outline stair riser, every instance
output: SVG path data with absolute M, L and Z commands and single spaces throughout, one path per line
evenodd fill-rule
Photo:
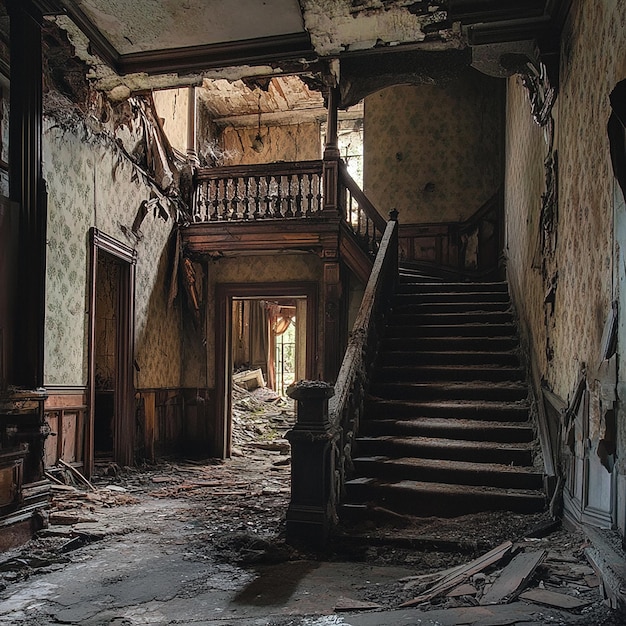
M 423 517 L 429 516 L 452 517 L 489 510 L 506 510 L 519 513 L 531 513 L 543 511 L 546 502 L 540 497 L 533 498 L 509 496 L 496 496 L 487 493 L 484 497 L 477 497 L 474 493 L 463 496 L 443 496 L 439 495 L 435 498 L 426 493 L 423 497 L 408 497 L 403 492 L 397 493 L 361 486 L 355 488 L 350 485 L 347 491 L 349 501 L 356 502 L 363 502 L 376 501 L 381 506 L 400 513 L 417 515 Z
M 390 402 L 370 400 L 367 406 L 368 419 L 408 419 L 422 417 L 455 418 L 488 421 L 513 422 L 522 422 L 528 420 L 528 406 L 509 406 L 505 411 L 501 408 L 462 406 L 452 408 L 428 405 L 412 404 L 400 401 Z
M 433 314 L 444 313 L 448 314 L 485 312 L 490 313 L 502 313 L 511 312 L 510 302 L 487 302 L 465 303 L 434 303 L 404 304 L 396 305 L 391 312 L 401 314 Z
M 387 351 L 380 354 L 379 365 L 386 366 L 404 365 L 411 366 L 472 365 L 519 366 L 519 357 L 514 352 L 494 352 L 490 353 L 470 352 L 429 352 Z
M 461 313 L 426 313 L 412 314 L 401 312 L 396 312 L 389 317 L 387 325 L 390 327 L 397 326 L 401 327 L 412 326 L 422 326 L 445 325 L 462 326 L 468 324 L 507 324 L 512 326 L 513 318 L 511 312 L 485 312 L 481 311 L 473 312 L 467 312 Z
M 481 368 L 461 367 L 444 369 L 433 366 L 420 368 L 416 367 L 392 367 L 382 368 L 377 375 L 378 382 L 406 382 L 439 381 L 486 381 L 499 382 L 510 381 L 523 381 L 524 373 L 521 369 L 497 368 Z
M 402 337 L 390 337 L 382 341 L 382 351 L 393 350 L 415 351 L 429 351 L 454 352 L 475 350 L 490 351 L 498 350 L 509 351 L 517 347 L 519 341 L 514 337 L 421 337 L 417 338 L 406 336 Z
M 438 283 L 414 281 L 403 281 L 398 284 L 397 289 L 397 294 L 419 294 L 480 293 L 486 292 L 490 294 L 494 292 L 508 294 L 508 288 L 506 283 L 493 283 L 489 282 L 485 283 L 477 283 L 473 282 L 463 283 Z
M 358 440 L 356 447 L 356 456 L 373 456 L 380 455 L 394 458 L 411 457 L 426 459 L 436 459 L 458 461 L 491 463 L 512 465 L 522 467 L 528 467 L 532 465 L 532 455 L 530 450 L 523 449 L 519 450 L 504 450 L 485 448 L 473 448 L 457 446 L 431 446 L 409 443 L 411 442 L 398 442 L 375 440 Z
M 418 325 L 409 325 L 405 326 L 397 325 L 388 325 L 385 330 L 385 336 L 390 338 L 399 337 L 415 338 L 452 337 L 514 337 L 516 332 L 514 326 L 510 324 L 487 324 L 465 325 L 451 325 L 438 325 L 434 326 Z
M 481 387 L 472 385 L 455 387 L 444 385 L 440 387 L 416 386 L 397 384 L 385 384 L 379 383 L 372 386 L 371 391 L 373 395 L 387 399 L 422 401 L 439 400 L 469 400 L 502 401 L 513 402 L 526 399 L 528 394 L 527 390 L 523 387 Z
M 475 428 L 469 429 L 455 427 L 453 423 L 447 427 L 442 426 L 432 427 L 421 425 L 415 425 L 408 421 L 386 421 L 366 420 L 361 426 L 360 433 L 365 436 L 394 436 L 427 437 L 474 441 L 483 441 L 505 443 L 528 443 L 532 441 L 534 436 L 533 430 L 529 427 L 509 428 L 490 428 L 487 422 L 484 429 Z
M 391 480 L 413 480 L 427 482 L 477 486 L 488 486 L 509 489 L 518 489 L 541 490 L 543 486 L 542 477 L 536 474 L 512 474 L 508 472 L 489 471 L 481 472 L 471 472 L 451 469 L 415 468 L 408 466 L 396 466 L 383 463 L 355 461 L 355 470 L 361 476 Z
M 482 293 L 423 293 L 419 294 L 409 293 L 397 293 L 392 300 L 392 310 L 398 306 L 445 303 L 446 304 L 463 304 L 471 306 L 479 305 L 482 303 L 506 303 L 510 306 L 510 299 L 508 293 L 490 292 Z

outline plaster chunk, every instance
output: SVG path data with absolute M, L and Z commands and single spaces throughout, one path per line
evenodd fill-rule
M 371 48 L 382 45 L 395 45 L 412 42 L 421 42 L 426 39 L 425 26 L 444 21 L 448 15 L 445 11 L 429 10 L 420 15 L 413 14 L 409 9 L 414 2 L 400 1 L 391 5 L 385 2 L 383 11 L 381 2 L 377 0 L 362 3 L 355 9 L 349 0 L 305 0 L 301 3 L 306 28 L 310 34 L 314 48 L 320 56 L 334 55 L 347 50 L 355 50 Z M 432 8 L 437 9 L 437 3 L 432 3 Z

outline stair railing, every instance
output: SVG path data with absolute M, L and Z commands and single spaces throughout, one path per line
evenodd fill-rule
M 338 520 L 338 508 L 343 499 L 346 480 L 352 469 L 353 446 L 365 408 L 369 379 L 384 324 L 384 312 L 398 278 L 398 232 L 397 211 L 392 211 L 386 225 L 341 366 L 334 386 L 320 381 L 302 381 L 287 391 L 297 402 L 297 422 L 287 436 L 291 443 L 292 463 L 291 501 L 287 514 L 287 541 L 324 544 L 330 529 Z
M 339 189 L 338 200 L 340 215 L 359 241 L 364 250 L 372 256 L 376 254 L 386 227 L 386 221 L 351 176 L 344 161 L 339 160 L 338 185 Z

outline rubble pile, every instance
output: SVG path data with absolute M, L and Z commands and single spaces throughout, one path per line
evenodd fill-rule
M 282 397 L 266 387 L 257 387 L 251 390 L 233 383 L 232 402 L 232 441 L 233 447 L 232 452 L 234 456 L 240 456 L 244 454 L 245 449 L 257 448 L 272 449 L 288 454 L 289 445 L 283 435 L 295 424 L 295 412 L 293 400 Z

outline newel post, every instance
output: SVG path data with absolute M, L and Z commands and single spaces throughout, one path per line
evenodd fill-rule
M 324 195 L 323 206 L 324 211 L 338 212 L 338 180 L 339 172 L 338 168 L 340 156 L 338 144 L 338 110 L 339 92 L 337 87 L 330 85 L 327 91 L 327 118 L 326 139 L 323 160 L 323 193 Z
M 297 418 L 294 428 L 286 434 L 291 444 L 291 499 L 286 518 L 286 538 L 289 543 L 304 543 L 321 546 L 326 542 L 330 530 L 336 518 L 334 484 L 334 457 L 333 450 L 338 438 L 337 430 L 329 424 L 328 401 L 334 394 L 334 386 L 322 381 L 300 381 L 287 391 L 288 395 L 297 402 L 296 414 Z

